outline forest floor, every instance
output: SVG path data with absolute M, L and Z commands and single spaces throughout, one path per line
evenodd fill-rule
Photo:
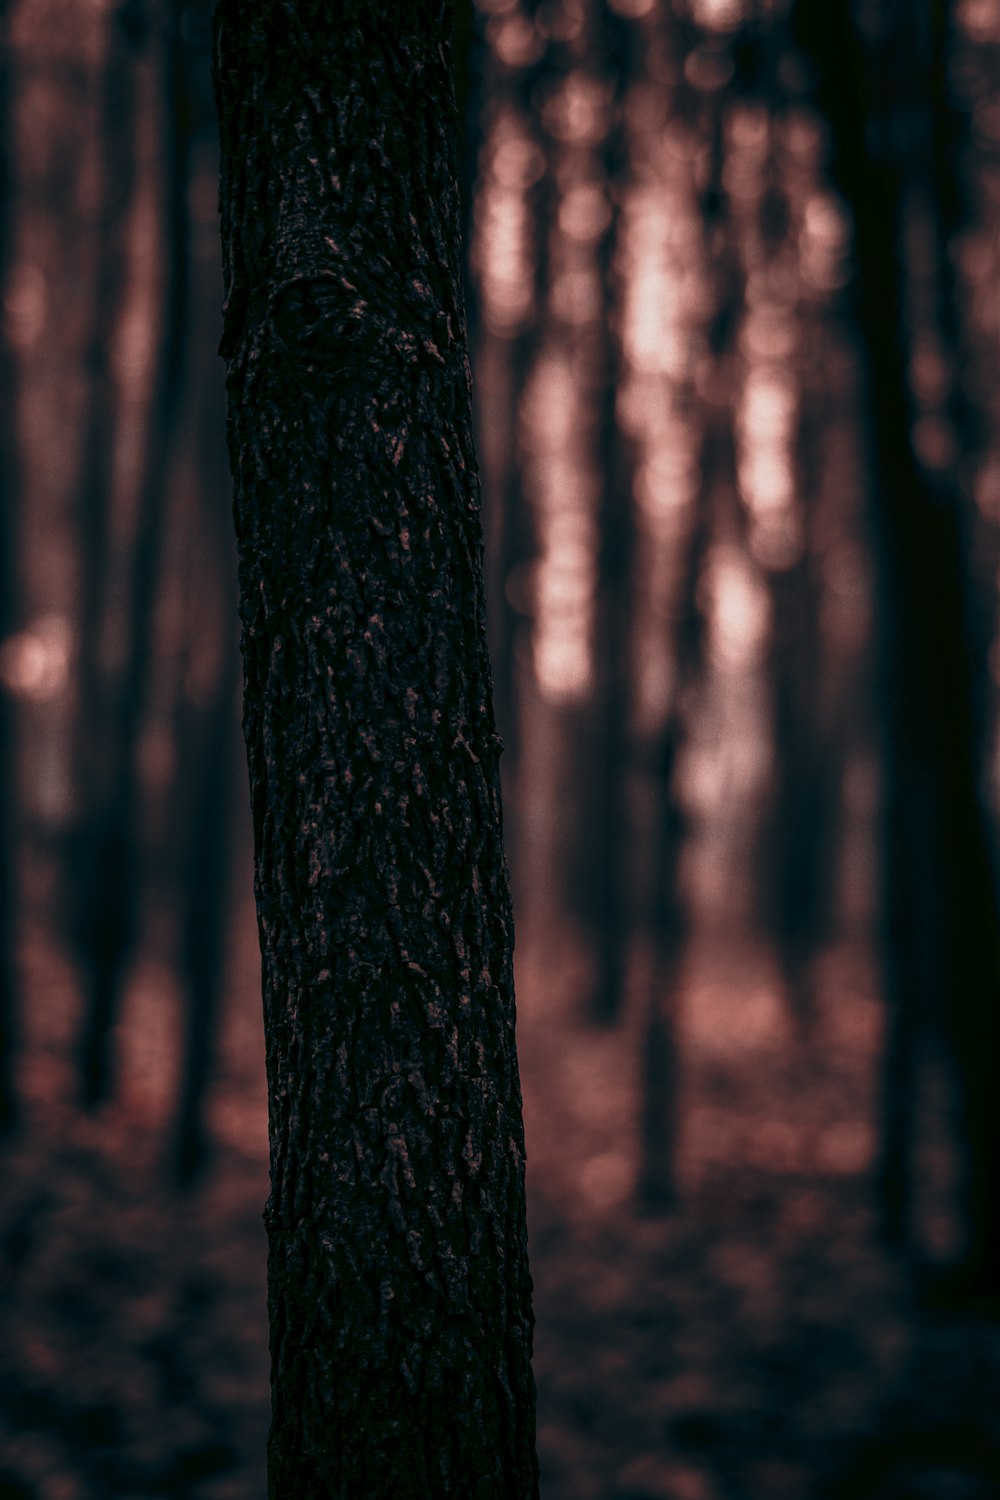
M 765 952 L 700 941 L 688 963 L 679 1001 L 683 1057 L 677 1210 L 644 1218 L 632 1205 L 637 1156 L 639 1005 L 613 1031 L 595 1031 L 580 1022 L 585 967 L 578 943 L 526 944 L 520 963 L 519 1024 L 527 1123 L 542 1500 L 993 1500 L 1000 1495 L 1000 1323 L 923 1309 L 905 1275 L 877 1244 L 871 1180 L 880 1017 L 863 948 L 833 950 L 818 969 L 816 1012 L 807 1035 L 792 1026 Z M 36 935 L 23 956 L 29 1008 L 21 1069 L 25 1129 L 0 1166 L 0 1500 L 263 1500 L 268 1399 L 262 1207 L 266 1193 L 266 1137 L 251 917 L 243 920 L 211 1117 L 218 1150 L 196 1191 L 172 1188 L 164 1165 L 176 1071 L 181 1002 L 168 966 L 147 960 L 136 968 L 120 1033 L 123 1085 L 117 1100 L 90 1118 L 73 1106 L 74 973 L 56 947 Z M 947 1152 L 932 1119 L 921 1151 L 922 1211 L 931 1251 L 948 1251 Z

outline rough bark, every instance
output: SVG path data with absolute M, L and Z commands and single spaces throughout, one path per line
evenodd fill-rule
M 272 1183 L 267 1211 L 273 1406 L 268 1472 L 274 1500 L 531 1496 L 536 1493 L 522 1126 L 514 1034 L 511 916 L 502 846 L 498 762 L 482 607 L 480 522 L 462 305 L 449 4 L 346 0 L 332 13 L 317 0 L 221 4 L 216 11 L 215 77 L 220 117 L 230 445 L 240 569 L 247 745 L 255 835 L 255 879 L 263 968 Z

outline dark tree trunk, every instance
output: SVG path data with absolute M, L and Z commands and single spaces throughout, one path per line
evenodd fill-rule
M 484 394 L 479 406 L 477 439 L 484 491 L 489 498 L 484 563 L 487 618 L 495 714 L 504 745 L 503 772 L 505 791 L 516 785 L 521 745 L 520 705 L 517 687 L 519 651 L 523 643 L 524 619 L 509 597 L 508 583 L 518 566 L 529 562 L 535 548 L 523 488 L 523 464 L 519 450 L 518 409 L 538 347 L 548 259 L 545 233 L 550 185 L 546 171 L 539 182 L 524 185 L 522 191 L 529 224 L 528 276 L 533 279 L 533 298 L 523 325 L 516 332 L 498 333 L 482 320 L 483 304 L 490 294 L 474 274 L 468 280 L 467 311 L 474 366 Z M 530 95 L 539 78 L 537 65 L 515 69 L 500 61 L 484 38 L 472 54 L 480 63 L 477 139 L 489 144 L 490 116 L 504 107 L 516 115 L 526 135 L 543 148 Z M 507 847 L 516 846 L 511 861 L 516 864 L 517 818 L 511 828 L 508 799 Z M 490 231 L 485 223 L 480 231 L 480 246 Z M 473 134 L 472 121 L 466 121 L 465 140 Z
M 232 825 L 232 773 L 235 762 L 235 643 L 221 632 L 223 650 L 210 703 L 199 714 L 187 737 L 187 748 L 197 754 L 185 885 L 181 960 L 187 995 L 183 1070 L 177 1122 L 174 1168 L 181 1185 L 192 1182 L 203 1168 L 208 1152 L 204 1112 L 205 1095 L 210 1079 L 218 1027 L 229 923 Z
M 595 462 L 600 472 L 601 492 L 597 516 L 599 535 L 594 612 L 594 717 L 592 750 L 592 791 L 580 807 L 583 822 L 580 858 L 584 861 L 590 910 L 583 913 L 595 933 L 594 988 L 590 1001 L 591 1018 L 604 1025 L 615 1022 L 623 1009 L 631 922 L 631 847 L 627 785 L 631 691 L 634 538 L 632 450 L 618 420 L 617 397 L 622 370 L 616 265 L 619 219 L 617 194 L 630 167 L 628 127 L 623 117 L 624 97 L 634 75 L 634 27 L 597 5 L 591 7 L 587 35 L 589 57 L 596 60 L 612 93 L 611 124 L 600 147 L 599 180 L 610 201 L 609 223 L 595 249 L 604 302 L 593 329 L 593 376 L 595 387 Z
M 128 286 L 127 228 L 134 190 L 135 51 L 140 35 L 135 0 L 123 0 L 109 15 L 101 88 L 100 147 L 101 192 L 96 251 L 96 276 L 90 304 L 91 314 L 86 353 L 87 396 L 77 497 L 81 568 L 79 611 L 77 789 L 83 819 L 101 788 L 102 734 L 106 728 L 108 686 L 103 662 L 102 637 L 108 589 L 115 434 L 118 398 L 113 366 L 113 350 Z M 91 863 L 88 850 L 78 850 L 80 873 Z M 86 952 L 89 933 L 77 933 Z
M 107 751 L 112 712 L 112 687 L 106 662 L 105 621 L 109 593 L 112 492 L 118 400 L 112 350 L 123 311 L 128 281 L 127 228 L 134 186 L 135 50 L 141 35 L 140 17 L 134 0 L 123 0 L 110 15 L 103 68 L 100 131 L 101 200 L 96 252 L 97 262 L 86 354 L 87 396 L 77 498 L 80 580 L 75 762 L 76 802 L 67 873 L 67 910 L 71 913 L 72 939 L 83 970 L 85 1016 L 80 1045 L 81 1094 L 87 1103 L 96 1102 L 106 1092 L 108 1039 L 111 1027 L 111 1004 L 106 998 L 117 990 L 121 958 L 132 937 L 131 883 L 112 890 L 104 866 L 112 788 Z
M 911 439 L 917 412 L 908 374 L 913 310 L 904 241 L 914 213 L 925 212 L 941 226 L 953 220 L 954 205 L 940 203 L 940 114 L 928 108 L 938 70 L 929 51 L 933 6 L 887 8 L 877 40 L 861 45 L 847 0 L 825 8 L 817 32 L 805 36 L 824 63 L 820 91 L 834 127 L 835 165 L 855 217 L 859 323 L 867 366 L 869 432 L 883 611 L 885 731 L 885 969 L 890 1014 L 886 1082 L 886 1131 L 882 1173 L 887 1232 L 899 1241 L 908 1233 L 916 1028 L 933 1012 L 951 1040 L 959 1086 L 959 1124 L 965 1168 L 964 1205 L 968 1239 L 962 1277 L 996 1295 L 1000 1273 L 1000 1114 L 995 1107 L 997 1058 L 1000 1051 L 1000 906 L 992 843 L 981 792 L 984 776 L 983 694 L 988 679 L 982 633 L 972 598 L 963 496 L 951 468 L 930 471 L 918 462 Z
M 685 539 L 685 565 L 676 617 L 674 686 L 657 745 L 657 822 L 652 876 L 650 982 L 644 1009 L 642 1057 L 642 1105 L 637 1203 L 642 1212 L 655 1213 L 673 1206 L 676 1198 L 676 1158 L 679 1128 L 678 1092 L 680 1076 L 677 1003 L 681 964 L 690 925 L 679 874 L 688 824 L 680 793 L 678 768 L 685 745 L 691 690 L 703 674 L 704 620 L 698 593 L 712 536 L 715 476 L 711 471 L 720 456 L 732 453 L 731 436 L 709 419 L 702 447 L 702 490 Z
M 0 1132 L 10 1129 L 15 1123 L 14 1054 L 17 1010 L 14 958 L 15 838 L 14 813 L 16 805 L 13 704 L 6 686 L 0 679 Z M 17 438 L 13 358 L 4 330 L 0 328 L 0 643 L 7 639 L 17 624 L 15 544 L 16 540 L 15 518 L 18 506 Z M 6 288 L 11 236 L 11 127 L 10 104 L 11 66 L 9 28 L 11 7 L 7 0 L 0 0 L 0 297 Z
M 95 798 L 89 842 L 93 908 L 90 924 L 90 973 L 81 1062 L 84 1102 L 98 1104 L 112 1088 L 110 1039 L 119 1009 L 122 979 L 134 936 L 136 896 L 140 859 L 138 747 L 152 666 L 154 610 L 172 448 L 178 414 L 187 325 L 188 259 L 187 206 L 188 152 L 178 0 L 171 0 L 163 33 L 163 169 L 164 286 L 148 428 L 139 493 L 139 512 L 131 581 L 131 601 L 126 627 L 126 654 L 123 675 L 113 691 L 106 760 L 110 772 L 103 799 Z
M 511 916 L 501 838 L 498 759 L 482 608 L 480 523 L 463 315 L 449 4 L 344 2 L 333 19 L 319 0 L 251 4 L 223 0 L 216 12 L 216 83 L 220 117 L 230 444 L 240 562 L 246 733 L 252 802 L 269 1089 L 272 1188 L 267 1210 L 273 1402 L 269 1465 L 272 1500 L 533 1496 L 537 1493 L 520 1093 L 514 1042 Z
M 473 360 L 482 396 L 477 409 L 477 441 L 484 491 L 489 501 L 485 539 L 485 586 L 495 714 L 504 745 L 502 766 L 507 815 L 506 842 L 512 865 L 517 865 L 517 842 L 523 830 L 518 798 L 511 823 L 511 794 L 524 793 L 519 774 L 523 738 L 520 679 L 528 646 L 528 606 L 524 578 L 538 551 L 532 509 L 525 488 L 525 457 L 522 426 L 524 394 L 546 335 L 551 229 L 558 199 L 551 158 L 551 142 L 539 119 L 538 94 L 550 78 L 559 44 L 550 41 L 537 57 L 517 65 L 501 59 L 489 39 L 485 15 L 479 13 L 474 57 L 480 60 L 478 138 L 488 151 L 497 119 L 515 117 L 523 134 L 539 150 L 539 167 L 521 183 L 521 210 L 525 215 L 522 291 L 531 292 L 519 323 L 502 331 L 491 325 L 488 308 L 491 290 L 482 275 L 469 278 L 474 297 L 467 304 Z M 492 228 L 484 214 L 475 232 L 480 263 L 487 259 Z M 481 214 L 491 170 L 488 166 L 477 181 L 477 212 Z
M 769 574 L 774 624 L 771 651 L 772 710 L 775 796 L 770 821 L 771 846 L 768 864 L 773 873 L 770 917 L 783 973 L 790 1010 L 799 1025 L 808 1026 L 815 1017 L 812 966 L 829 926 L 835 802 L 834 795 L 838 747 L 824 713 L 822 644 L 819 611 L 820 580 L 808 541 L 803 556 L 788 569 Z M 816 491 L 804 483 L 806 511 L 816 501 Z
M 608 324 L 612 317 L 612 263 L 618 218 L 614 212 L 601 254 L 606 303 L 600 362 L 602 378 L 599 438 L 603 489 L 595 625 L 595 671 L 599 715 L 595 740 L 595 790 L 589 819 L 596 933 L 595 982 L 591 1016 L 602 1025 L 616 1021 L 624 1006 L 630 932 L 631 876 L 627 782 L 631 673 L 631 625 L 633 609 L 633 562 L 632 467 L 628 441 L 619 429 L 616 412 L 619 366 L 617 343 Z
M 106 1097 L 109 1081 L 110 1042 L 124 963 L 132 940 L 135 914 L 133 869 L 129 868 L 119 812 L 123 793 L 109 748 L 115 733 L 115 691 L 106 662 L 105 621 L 110 588 L 114 458 L 119 400 L 112 358 L 113 342 L 123 313 L 128 281 L 127 232 L 135 181 L 134 139 L 136 51 L 145 35 L 143 8 L 136 0 L 122 0 L 110 17 L 104 65 L 101 134 L 102 201 L 97 250 L 97 273 L 87 359 L 88 395 L 78 500 L 81 543 L 80 636 L 77 718 L 77 822 L 71 854 L 71 908 L 75 917 L 74 937 L 83 968 L 85 1003 L 80 1049 L 81 1096 L 89 1106 Z
M 174 1171 L 182 1186 L 195 1180 L 210 1157 L 204 1106 L 215 1058 L 231 922 L 234 827 L 234 780 L 242 754 L 236 710 L 239 664 L 235 629 L 237 606 L 231 494 L 225 444 L 225 402 L 221 370 L 204 340 L 193 339 L 185 435 L 195 454 L 192 493 L 186 498 L 193 536 L 188 575 L 188 639 L 176 718 L 179 771 L 177 801 L 181 847 L 177 850 L 181 914 L 180 957 L 186 992 L 185 1039 L 174 1146 Z M 207 328 L 217 314 L 221 263 L 197 242 L 192 251 L 191 317 L 194 328 Z M 214 118 L 211 144 L 194 142 L 205 171 L 217 169 Z M 210 70 L 207 50 L 201 61 L 207 79 Z

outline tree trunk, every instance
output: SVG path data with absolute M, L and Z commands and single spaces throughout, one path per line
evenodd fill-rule
M 186 343 L 189 260 L 187 207 L 188 147 L 178 0 L 172 0 L 166 11 L 162 45 L 163 123 L 162 208 L 165 245 L 162 296 L 163 312 L 154 362 L 149 419 L 138 498 L 139 510 L 132 569 L 130 605 L 126 622 L 126 654 L 121 676 L 113 691 L 105 761 L 110 770 L 104 803 L 96 801 L 90 847 L 91 869 L 97 873 L 93 893 L 91 970 L 81 1064 L 84 1102 L 98 1104 L 113 1089 L 111 1040 L 120 1007 L 122 983 L 136 928 L 136 892 L 141 868 L 138 753 L 154 652 L 154 616 L 172 450 L 176 431 Z
M 641 1211 L 653 1214 L 672 1207 L 676 1200 L 676 1160 L 680 1119 L 678 1104 L 680 1061 L 678 1038 L 678 988 L 690 921 L 681 884 L 681 860 L 688 828 L 680 791 L 678 769 L 687 735 L 690 691 L 704 671 L 704 618 L 698 595 L 712 534 L 714 501 L 711 465 L 716 455 L 731 451 L 731 444 L 709 419 L 702 444 L 703 483 L 684 543 L 686 551 L 683 580 L 677 607 L 674 686 L 657 745 L 658 798 L 650 912 L 650 982 L 645 1004 L 642 1040 L 642 1092 L 639 1173 L 636 1198 Z
M 14 819 L 16 805 L 13 704 L 6 684 L 0 679 L 0 1131 L 10 1130 L 16 1122 L 17 1106 L 14 1082 L 14 1057 L 18 1012 L 14 949 L 14 919 L 16 841 Z M 17 624 L 15 547 L 16 539 L 15 518 L 19 509 L 18 438 L 15 408 L 15 384 L 13 359 L 4 328 L 0 328 L 0 645 L 12 632 Z M 10 97 L 11 75 L 10 10 L 8 0 L 0 0 L 0 296 L 6 288 L 11 238 L 12 152 Z
M 480 521 L 462 304 L 450 4 L 343 2 L 333 18 L 316 0 L 222 4 L 216 9 L 216 84 L 220 118 L 230 444 L 240 562 L 246 734 L 255 835 L 255 881 L 262 952 L 272 1180 L 268 1210 L 273 1419 L 268 1458 L 272 1500 L 534 1496 L 537 1492 L 520 1092 L 514 1041 L 511 916 L 501 836 L 498 763 L 482 605 Z
M 122 799 L 108 745 L 114 733 L 115 693 L 106 659 L 105 622 L 110 587 L 113 483 L 119 397 L 111 353 L 123 312 L 128 279 L 128 224 L 135 183 L 134 137 L 136 52 L 144 38 L 144 14 L 134 0 L 123 0 L 110 15 L 102 82 L 101 139 L 102 198 L 97 251 L 97 272 L 87 353 L 88 394 L 77 500 L 81 560 L 76 765 L 77 803 L 68 874 L 74 939 L 83 970 L 84 1016 L 79 1046 L 81 1099 L 89 1106 L 102 1101 L 109 1089 L 111 1039 L 125 960 L 133 939 L 135 923 L 135 871 L 130 867 L 118 812 Z
M 236 687 L 235 645 L 220 631 L 222 651 L 210 702 L 196 714 L 189 711 L 186 749 L 198 752 L 192 776 L 196 783 L 192 803 L 182 921 L 181 967 L 185 982 L 187 1002 L 181 1084 L 174 1154 L 175 1175 L 182 1186 L 193 1182 L 204 1166 L 209 1152 L 204 1107 L 219 1026 L 231 903 L 232 790 L 236 729 L 234 706 Z M 232 659 L 224 648 L 232 643 Z
M 225 404 L 222 376 L 208 342 L 194 338 L 190 354 L 184 429 L 178 440 L 187 443 L 192 459 L 184 519 L 190 533 L 186 581 L 187 637 L 175 718 L 178 771 L 175 824 L 182 839 L 177 851 L 181 970 L 186 988 L 185 1038 L 174 1145 L 174 1173 L 182 1186 L 192 1184 L 210 1159 L 211 1141 L 205 1110 L 219 1036 L 231 924 L 235 787 L 243 788 L 238 766 L 236 699 L 239 662 L 235 632 L 236 602 L 235 553 L 224 416 Z M 191 323 L 194 328 L 210 327 L 217 310 L 221 263 L 217 253 L 208 255 L 201 224 L 191 247 Z M 192 139 L 192 177 L 217 168 L 214 111 L 209 139 Z M 194 52 L 186 98 L 195 101 L 202 73 L 209 82 L 209 47 Z
M 943 225 L 953 212 L 940 198 L 940 120 L 928 107 L 934 68 L 920 28 L 933 35 L 929 5 L 887 13 L 879 37 L 862 48 L 847 0 L 822 11 L 822 27 L 804 39 L 825 63 L 819 90 L 834 129 L 836 171 L 855 218 L 859 324 L 867 370 L 868 434 L 875 491 L 874 517 L 883 604 L 882 638 L 886 723 L 884 959 L 890 1015 L 886 1070 L 886 1131 L 882 1168 L 885 1226 L 890 1238 L 904 1240 L 909 1229 L 910 1160 L 917 1027 L 933 1012 L 951 1041 L 959 1087 L 958 1126 L 964 1158 L 963 1206 L 968 1238 L 960 1278 L 995 1297 L 1000 1280 L 1000 1113 L 995 1108 L 997 1055 L 1000 1049 L 1000 897 L 988 817 L 981 790 L 985 782 L 984 694 L 989 680 L 983 638 L 970 582 L 965 502 L 951 465 L 931 471 L 917 460 L 912 437 L 917 410 L 909 376 L 914 318 L 904 237 L 920 210 Z

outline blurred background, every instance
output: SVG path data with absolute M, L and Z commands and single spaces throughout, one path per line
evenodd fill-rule
M 487 598 L 518 934 L 519 1033 L 527 1128 L 542 1491 L 545 1500 L 987 1500 L 1000 1494 L 1000 900 L 997 888 L 1000 509 L 1000 0 L 481 0 L 455 10 L 470 323 L 484 511 Z M 268 1397 L 262 1208 L 267 1189 L 265 1096 L 224 421 L 216 152 L 207 0 L 0 0 L 0 1265 L 0 1500 L 263 1500 Z

